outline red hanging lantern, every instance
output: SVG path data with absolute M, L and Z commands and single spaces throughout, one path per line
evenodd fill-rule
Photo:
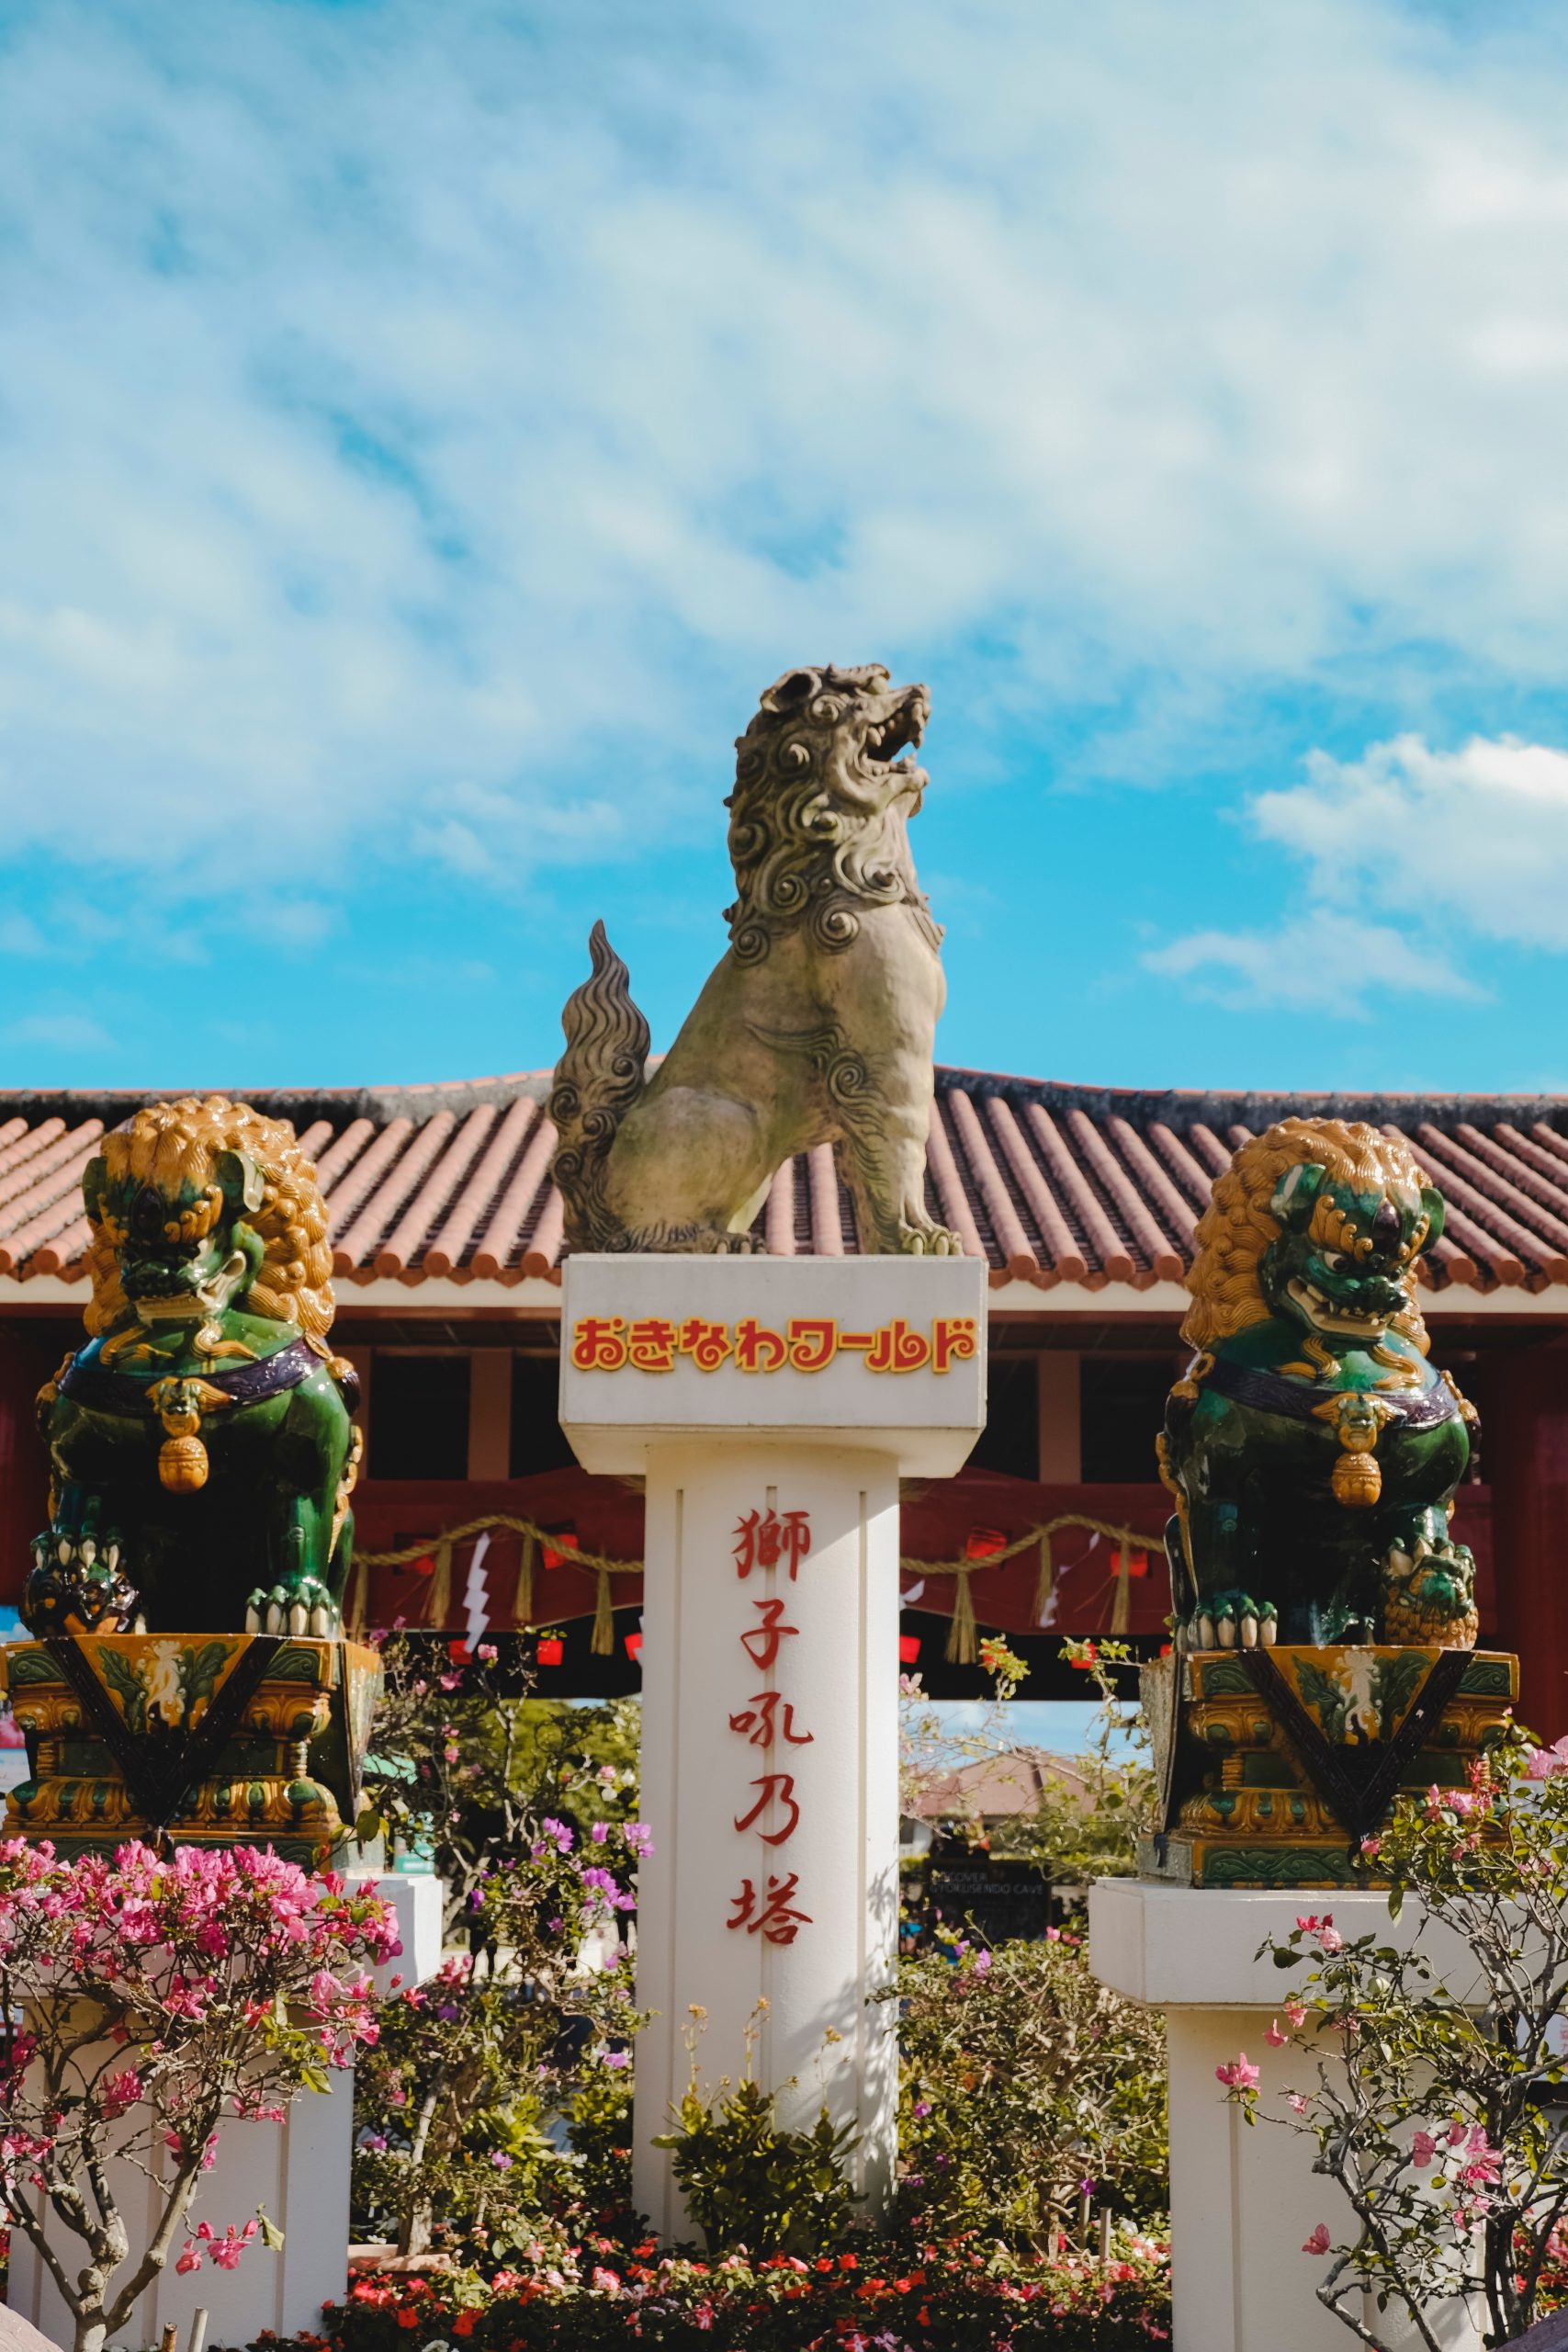
M 996 1529 L 980 1528 L 971 1530 L 966 1539 L 964 1555 L 966 1561 L 981 1561 L 996 1557 L 1006 1550 L 1008 1540 L 1004 1532 Z
M 901 1634 L 898 1639 L 898 1654 L 901 1666 L 911 1667 L 918 1663 L 921 1648 L 920 1636 L 909 1634 Z
M 628 1658 L 635 1662 L 639 1661 L 643 1645 L 643 1635 L 641 1630 L 636 1630 L 625 1637 L 625 1646 Z
M 560 1567 L 569 1556 L 580 1549 L 580 1538 L 574 1530 L 569 1525 L 557 1530 L 548 1531 L 542 1544 L 542 1559 L 545 1569 L 551 1570 Z
M 564 1660 L 564 1639 L 557 1634 L 542 1635 L 537 1642 L 536 1653 L 537 1663 L 544 1667 L 558 1667 Z

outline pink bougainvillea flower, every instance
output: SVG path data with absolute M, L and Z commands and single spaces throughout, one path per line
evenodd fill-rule
M 1260 2079 L 1260 2068 L 1250 2062 L 1243 2049 L 1235 2060 L 1215 2067 L 1215 2077 L 1223 2085 L 1231 2089 L 1247 2091 L 1255 2088 Z
M 1303 2245 L 1302 2252 L 1321 2256 L 1330 2252 L 1331 2243 L 1330 2234 L 1326 2225 L 1319 2222 Z
M 1417 2128 L 1413 2134 L 1411 2154 L 1413 2163 L 1417 2169 L 1425 2169 L 1430 2165 L 1438 2150 L 1438 2143 L 1434 2137 L 1424 2130 Z
M 1289 2038 L 1287 2034 L 1281 2030 L 1277 2018 L 1272 2020 L 1265 2031 L 1265 2040 L 1270 2047 L 1278 2048 L 1285 2046 Z

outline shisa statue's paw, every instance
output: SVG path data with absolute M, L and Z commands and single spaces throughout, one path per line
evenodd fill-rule
M 254 1590 L 247 1604 L 245 1632 L 250 1633 L 294 1637 L 332 1638 L 341 1632 L 341 1612 L 327 1586 L 310 1575 Z
M 30 1631 L 39 1635 L 142 1631 L 136 1590 L 123 1569 L 123 1546 L 117 1532 L 67 1532 L 55 1528 L 33 1539 L 33 1566 L 24 1591 L 21 1613 Z
M 1450 1646 L 1472 1646 L 1480 1626 L 1475 1603 L 1475 1565 L 1469 1547 L 1452 1543 L 1444 1530 L 1434 1542 L 1424 1533 L 1416 1534 L 1409 1547 L 1392 1544 L 1385 1557 L 1383 1581 L 1383 1629 L 1385 1638 L 1435 1640 Z
M 962 1256 L 964 1252 L 963 1239 L 954 1230 L 923 1220 L 918 1224 L 901 1219 L 897 1228 L 897 1254 L 943 1256 Z
M 1204 1596 L 1189 1624 L 1190 1644 L 1195 1649 L 1273 1647 L 1277 1636 L 1278 1611 L 1272 1602 L 1260 1603 L 1246 1592 L 1234 1589 Z

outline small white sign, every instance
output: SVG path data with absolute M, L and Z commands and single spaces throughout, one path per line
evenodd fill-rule
M 578 1459 L 590 1471 L 623 1476 L 642 1469 L 650 1440 L 719 1431 L 753 1434 L 818 1432 L 827 1441 L 897 1453 L 908 1475 L 947 1476 L 961 1467 L 985 1422 L 987 1266 L 976 1259 L 879 1257 L 851 1259 L 604 1254 L 571 1257 L 564 1269 L 560 1421 Z

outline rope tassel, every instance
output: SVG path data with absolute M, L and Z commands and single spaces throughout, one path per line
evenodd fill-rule
M 1111 1632 L 1113 1636 L 1124 1635 L 1129 1632 L 1131 1611 L 1131 1555 L 1128 1538 L 1123 1533 L 1120 1545 Z
M 447 1626 L 451 1611 L 453 1546 L 451 1539 L 444 1538 L 436 1544 L 426 1623 L 430 1629 L 442 1629 Z
M 947 1663 L 976 1664 L 978 1656 L 976 1628 L 968 1566 L 961 1566 L 957 1567 L 953 1611 L 945 1652 Z
M 602 1657 L 613 1655 L 615 1645 L 613 1604 L 610 1573 L 602 1566 L 598 1571 L 597 1595 L 591 1645 L 592 1654 Z
M 1033 1608 L 1033 1623 L 1038 1628 L 1049 1624 L 1055 1577 L 1050 1532 L 1043 1527 L 1039 1535 L 1039 1564 Z
M 534 1576 L 536 1554 L 536 1537 L 531 1530 L 524 1529 L 521 1533 L 518 1563 L 513 1604 L 512 1620 L 514 1630 L 523 1631 L 532 1623 L 534 1607 Z

